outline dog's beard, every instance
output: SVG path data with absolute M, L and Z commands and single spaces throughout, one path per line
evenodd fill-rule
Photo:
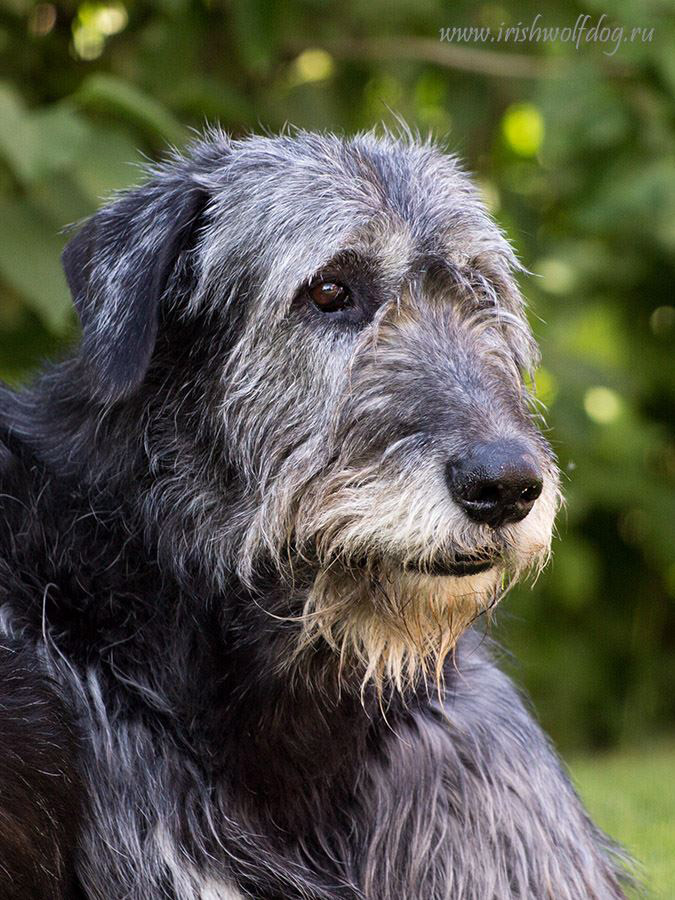
M 341 674 L 357 672 L 362 686 L 373 684 L 379 694 L 388 683 L 403 693 L 422 678 L 441 683 L 444 662 L 461 634 L 479 615 L 492 607 L 498 600 L 505 584 L 504 568 L 497 565 L 486 571 L 461 577 L 431 575 L 380 564 L 363 571 L 327 569 L 319 572 L 306 599 L 302 619 L 302 626 L 296 649 L 296 659 L 303 657 L 319 639 L 325 641 L 335 654 Z

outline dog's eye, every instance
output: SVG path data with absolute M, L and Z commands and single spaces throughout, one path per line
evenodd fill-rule
M 310 298 L 317 308 L 326 312 L 331 312 L 343 309 L 350 304 L 350 294 L 346 287 L 339 283 L 329 280 L 322 280 L 310 284 L 307 290 Z

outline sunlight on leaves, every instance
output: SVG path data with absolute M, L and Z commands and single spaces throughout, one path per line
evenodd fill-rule
M 103 51 L 106 38 L 122 31 L 128 23 L 128 16 L 125 6 L 120 2 L 112 2 L 103 4 L 87 2 L 81 5 L 72 26 L 73 38 L 73 45 L 76 55 L 85 60 L 93 60 L 99 57 Z
M 520 103 L 512 105 L 508 108 L 502 121 L 502 131 L 508 145 L 517 155 L 525 157 L 535 156 L 541 147 L 544 136 L 544 119 L 537 107 L 530 103 Z
M 599 424 L 607 425 L 617 421 L 623 410 L 623 403 L 619 395 L 611 389 L 603 386 L 595 386 L 587 390 L 584 396 L 584 408 L 589 418 Z

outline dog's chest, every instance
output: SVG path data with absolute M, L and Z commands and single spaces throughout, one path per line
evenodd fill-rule
M 244 896 L 231 883 L 211 878 L 204 878 L 197 883 L 199 900 L 245 900 Z
M 232 881 L 206 874 L 198 869 L 197 865 L 186 864 L 179 854 L 177 846 L 164 829 L 160 827 L 156 830 L 155 835 L 156 846 L 159 851 L 158 855 L 164 866 L 164 870 L 170 872 L 177 900 L 245 900 L 244 896 Z

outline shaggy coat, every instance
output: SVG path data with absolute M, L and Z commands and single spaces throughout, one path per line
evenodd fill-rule
M 0 597 L 5 648 L 0 656 L 0 878 L 3 897 L 108 900 L 604 900 L 623 897 L 621 865 L 613 844 L 590 822 L 545 735 L 470 623 L 498 600 L 511 580 L 546 559 L 558 497 L 556 462 L 537 428 L 526 384 L 537 356 L 512 274 L 516 259 L 453 157 L 410 138 L 300 134 L 233 141 L 217 131 L 151 172 L 147 183 L 118 197 L 85 224 L 65 250 L 64 265 L 84 334 L 72 357 L 46 368 L 31 387 L 0 392 Z M 527 518 L 499 526 L 472 521 L 449 495 L 453 463 L 484 441 L 516 441 L 542 473 L 543 489 Z M 317 297 L 316 284 L 345 300 L 332 306 Z

